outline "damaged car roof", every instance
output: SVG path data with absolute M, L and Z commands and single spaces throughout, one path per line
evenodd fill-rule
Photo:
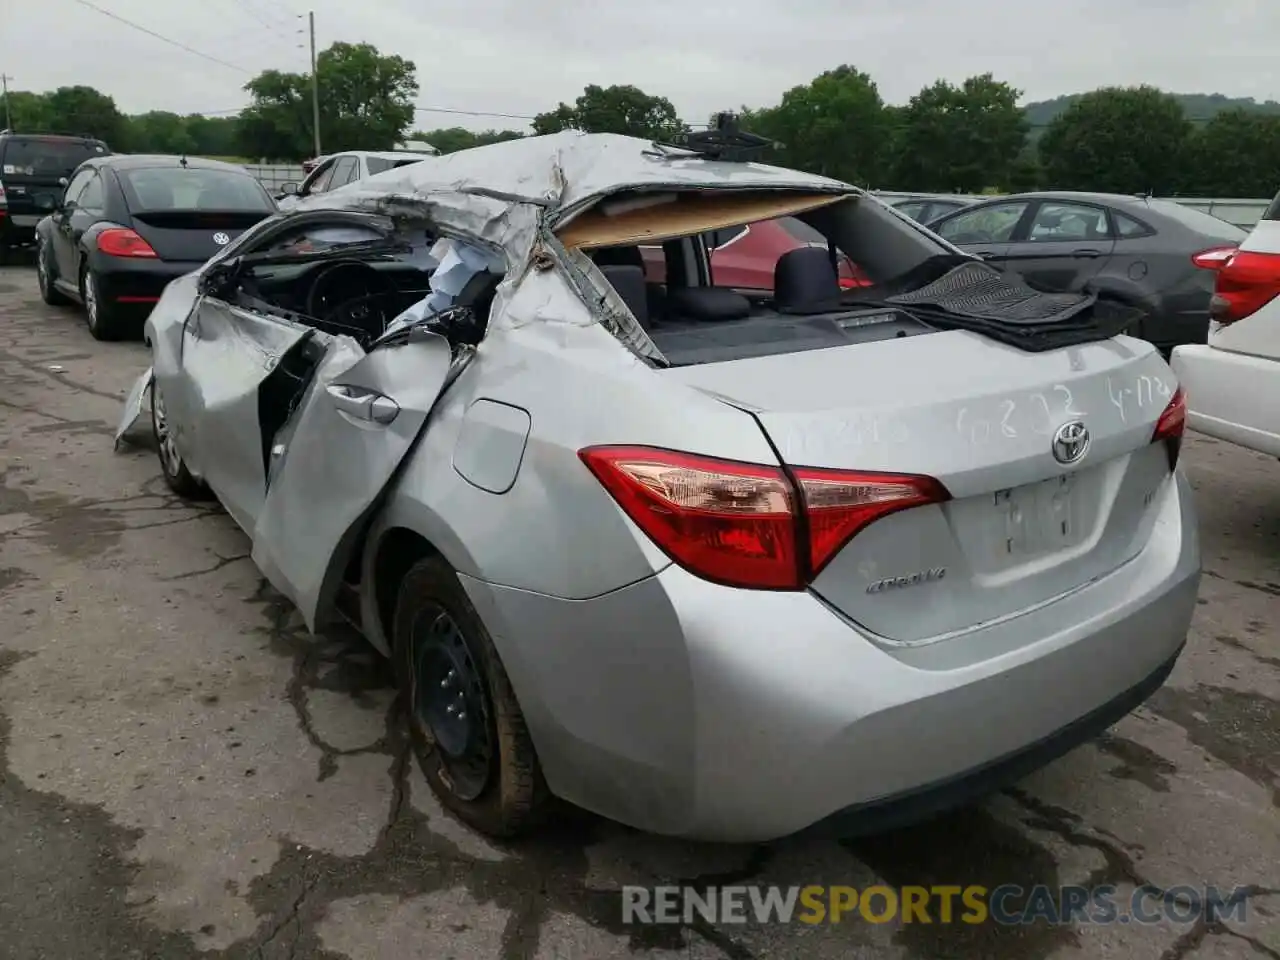
M 827 178 L 762 164 L 711 160 L 680 147 L 661 147 L 648 140 L 619 135 L 566 132 L 501 142 L 441 156 L 429 163 L 412 165 L 376 175 L 348 188 L 315 196 L 297 205 L 299 210 L 362 208 L 386 196 L 430 198 L 447 206 L 446 195 L 482 196 L 504 204 L 533 204 L 561 214 L 593 199 L 625 189 L 664 187 L 803 190 L 819 192 L 862 193 L 851 185 Z

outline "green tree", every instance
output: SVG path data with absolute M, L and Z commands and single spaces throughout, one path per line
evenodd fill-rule
M 1184 193 L 1226 197 L 1271 197 L 1280 186 L 1280 116 L 1244 109 L 1237 109 L 1218 114 L 1208 123 L 1193 134 L 1188 152 L 1187 174 L 1181 186 Z
M 186 119 L 178 114 L 165 111 L 153 111 L 129 117 L 128 147 L 131 151 L 176 154 L 194 153 L 197 149 L 196 141 L 189 132 Z
M 665 139 L 685 130 L 673 104 L 666 98 L 647 94 L 633 85 L 604 87 L 588 85 L 572 106 L 561 102 L 555 110 L 537 115 L 533 122 L 534 133 L 539 135 L 553 133 L 567 129 L 576 129 L 591 133 L 614 133 L 649 139 Z
M 396 55 L 383 55 L 373 45 L 336 42 L 317 56 L 322 149 L 329 153 L 352 149 L 387 150 L 402 140 L 414 117 L 413 99 L 419 90 L 414 63 Z M 239 130 L 241 149 L 249 155 L 283 159 L 303 159 L 313 152 L 313 128 L 310 75 L 268 70 L 244 85 L 254 101 L 241 115 Z
M 1177 97 L 1146 85 L 1127 88 L 1107 87 L 1080 96 L 1046 128 L 1038 144 L 1046 186 L 1059 189 L 1077 189 L 1121 193 L 1153 192 L 1158 194 L 1174 192 L 1181 180 L 1192 128 Z
M 413 134 L 410 139 L 424 140 L 434 146 L 442 155 L 470 148 L 524 137 L 521 132 L 508 130 L 489 130 L 477 132 L 458 127 L 454 127 Z
M 926 191 L 976 193 L 989 187 L 1006 185 L 1011 180 L 1014 166 L 1025 143 L 1028 126 L 1018 103 L 1021 92 L 989 73 L 966 79 L 957 87 L 942 79 L 918 92 L 900 114 L 894 152 L 894 181 L 909 189 Z
M 79 85 L 62 87 L 44 95 L 45 105 L 45 132 L 95 137 L 114 147 L 123 143 L 127 130 L 127 121 L 118 109 L 113 99 L 92 87 Z
M 786 92 L 776 107 L 746 111 L 740 122 L 742 128 L 769 138 L 780 144 L 772 159 L 787 166 L 856 183 L 875 183 L 883 178 L 891 149 L 888 142 L 891 124 L 875 82 L 866 74 L 846 65 L 823 73 L 808 84 L 794 87 Z
M 12 91 L 8 92 L 8 107 L 13 129 L 18 132 L 26 132 L 35 133 L 52 132 L 53 124 L 47 94 L 24 91 Z
M 199 155 L 219 157 L 237 155 L 239 148 L 239 118 L 235 116 L 221 117 L 210 117 L 194 114 L 184 118 L 185 127 L 194 144 L 191 151 Z

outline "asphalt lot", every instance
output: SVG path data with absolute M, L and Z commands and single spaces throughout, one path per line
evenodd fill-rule
M 1169 960 L 1280 957 L 1280 494 L 1280 463 L 1202 438 L 1191 438 L 1183 456 L 1200 496 L 1206 575 L 1189 646 L 1168 686 L 1096 745 L 1086 746 L 988 803 L 911 830 L 857 842 L 792 841 L 765 848 L 702 846 L 646 836 L 584 816 L 516 848 L 492 846 L 441 812 L 408 755 L 384 665 L 356 637 L 310 638 L 248 560 L 248 542 L 220 510 L 187 506 L 170 497 L 145 439 L 113 454 L 112 435 L 126 391 L 148 360 L 141 343 L 97 344 L 76 310 L 43 306 L 31 267 L 0 268 L 0 959 L 121 960 L 128 958 L 349 958 L 353 960 L 732 958 L 984 957 L 993 960 L 1129 957 Z M 1000 926 L 952 924 L 722 925 L 625 926 L 619 886 L 670 882 L 871 885 L 1115 884 L 1122 893 L 1140 885 L 1250 887 L 1246 915 L 1218 923 Z

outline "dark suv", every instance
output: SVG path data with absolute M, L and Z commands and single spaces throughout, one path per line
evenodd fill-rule
M 34 242 L 36 223 L 54 210 L 73 171 L 86 159 L 112 153 L 104 142 L 89 138 L 39 134 L 7 133 L 0 134 L 0 263 L 7 262 L 12 247 Z

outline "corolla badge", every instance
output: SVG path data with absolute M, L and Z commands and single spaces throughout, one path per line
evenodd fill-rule
M 1091 437 L 1087 427 L 1082 421 L 1071 421 L 1059 427 L 1053 437 L 1051 447 L 1054 458 L 1061 464 L 1067 465 L 1079 462 L 1088 452 L 1091 442 Z
M 947 573 L 947 567 L 936 567 L 910 574 L 905 576 L 884 578 L 870 583 L 866 588 L 867 594 L 874 594 L 938 581 L 944 579 Z
M 225 233 L 219 232 L 214 234 L 212 238 L 214 243 L 220 246 L 223 246 L 229 243 L 230 237 Z

